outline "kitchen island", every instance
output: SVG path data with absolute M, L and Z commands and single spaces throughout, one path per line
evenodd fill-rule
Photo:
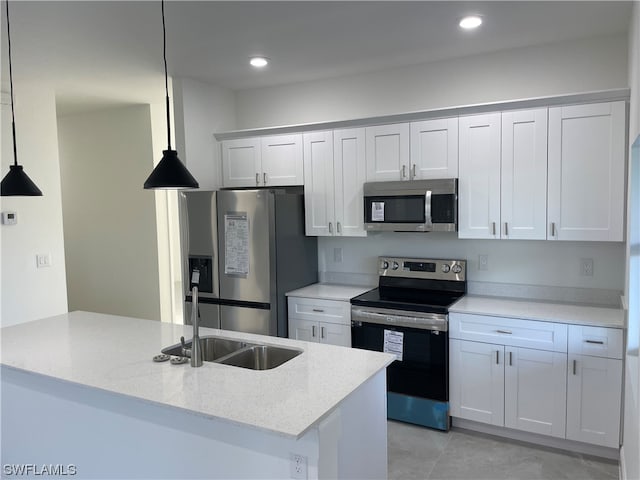
M 151 361 L 161 348 L 177 343 L 180 337 L 191 338 L 191 327 L 87 312 L 75 312 L 2 329 L 2 465 L 73 465 L 79 478 L 387 478 L 386 433 L 386 366 L 393 361 L 393 355 L 272 337 L 201 328 L 200 336 L 215 335 L 252 342 L 301 349 L 303 353 L 274 369 L 260 371 L 208 362 L 198 368 Z

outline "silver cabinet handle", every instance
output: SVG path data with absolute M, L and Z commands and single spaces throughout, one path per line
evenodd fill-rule
M 504 227 L 505 225 L 505 236 L 508 236 L 508 222 L 505 222 Z
M 402 168 L 402 178 L 406 178 L 406 165 L 403 165 Z
M 339 222 L 336 223 L 337 229 L 337 233 L 339 234 L 343 233 L 341 231 L 341 223 Z
M 499 364 L 499 350 L 497 350 L 496 353 L 496 364 Z
M 585 343 L 594 344 L 603 345 L 604 343 L 604 341 L 589 340 L 585 340 Z
M 496 332 L 502 334 L 506 334 L 511 335 L 512 333 L 511 331 L 503 330 L 496 330 Z
M 332 234 L 333 234 L 333 229 L 332 222 L 329 222 L 329 226 L 328 224 L 329 229 L 329 233 Z
M 415 179 L 416 177 L 416 164 L 413 164 L 412 167 L 412 178 Z
M 510 350 L 509 355 L 509 365 L 511 366 L 513 365 L 512 360 L 512 353 Z
M 256 185 L 259 185 L 259 173 L 256 173 Z
M 576 375 L 577 373 L 577 361 L 574 359 L 572 363 L 573 364 L 572 369 L 573 371 L 573 375 Z
M 315 308 L 311 310 L 314 312 L 324 313 L 324 310 L 322 309 L 317 309 Z
M 494 222 L 492 222 L 492 235 L 496 236 L 496 223 Z
M 265 185 L 266 185 L 268 180 L 267 177 L 267 173 L 265 173 L 267 172 L 263 173 L 263 180 Z
M 551 233 L 552 237 L 557 235 L 556 234 L 555 222 L 552 222 L 551 225 Z
M 314 326 L 316 325 L 312 326 L 312 338 L 316 337 L 316 326 Z
M 323 338 L 324 340 L 325 336 L 325 327 L 321 327 L 321 338 Z

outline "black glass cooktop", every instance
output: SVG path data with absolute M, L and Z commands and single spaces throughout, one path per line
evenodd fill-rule
M 384 287 L 380 287 L 371 290 L 351 299 L 351 304 L 361 306 L 409 311 L 436 313 L 447 313 L 449 307 L 464 295 L 464 292 L 448 292 L 414 289 Z

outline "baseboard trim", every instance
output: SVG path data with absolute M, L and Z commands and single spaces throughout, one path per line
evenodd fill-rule
M 452 424 L 454 428 L 468 430 L 511 439 L 514 440 L 546 447 L 603 458 L 613 460 L 620 461 L 620 453 L 618 449 L 588 444 L 580 442 L 510 429 L 459 418 L 452 418 Z

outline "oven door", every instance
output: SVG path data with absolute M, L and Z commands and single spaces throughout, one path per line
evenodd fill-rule
M 445 316 L 445 327 L 433 325 L 421 325 L 411 321 L 420 328 L 406 326 L 405 322 L 375 323 L 378 319 L 373 318 L 363 321 L 357 319 L 369 313 L 361 309 L 352 310 L 352 347 L 376 351 L 386 351 L 398 355 L 399 359 L 393 362 L 387 369 L 387 391 L 414 397 L 418 397 L 446 402 L 448 401 L 448 335 Z M 377 308 L 374 315 L 381 315 Z

